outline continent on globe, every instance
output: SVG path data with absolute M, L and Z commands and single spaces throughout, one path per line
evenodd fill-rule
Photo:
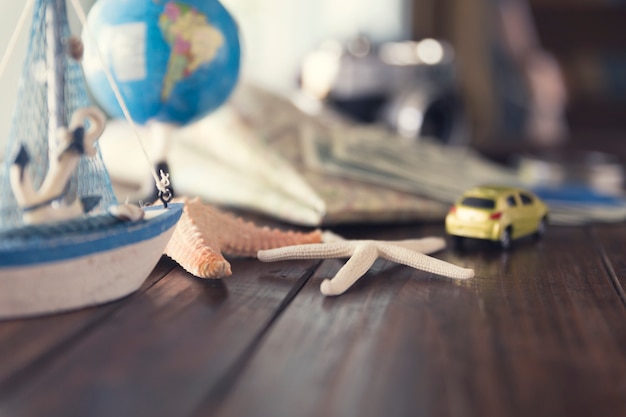
M 176 83 L 187 77 L 204 64 L 208 64 L 213 60 L 219 49 L 224 43 L 224 38 L 221 32 L 212 26 L 208 21 L 207 17 L 191 6 L 174 2 L 168 2 L 159 19 L 159 26 L 165 39 L 170 46 L 171 51 L 161 93 L 162 100 L 168 99 Z
M 120 118 L 125 116 L 109 78 L 115 83 L 132 119 L 137 123 L 144 124 L 153 121 L 178 125 L 185 125 L 198 120 L 216 109 L 226 101 L 235 87 L 238 80 L 241 54 L 237 24 L 219 0 L 97 0 L 89 13 L 87 25 L 91 34 L 83 31 L 84 54 L 82 62 L 86 81 L 92 97 L 111 118 Z

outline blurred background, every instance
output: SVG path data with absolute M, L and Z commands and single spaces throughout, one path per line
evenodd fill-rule
M 530 143 L 550 146 L 574 141 L 594 142 L 598 131 L 611 138 L 609 148 L 622 146 L 619 137 L 626 124 L 626 1 L 622 0 L 308 0 L 223 0 L 240 24 L 244 54 L 243 79 L 286 96 L 299 95 L 325 104 L 358 121 L 383 123 L 403 134 L 434 136 L 445 142 L 468 142 L 482 148 L 509 144 Z M 20 65 L 11 65 L 0 83 L 0 138 L 8 132 Z M 5 50 L 22 6 L 18 1 L 4 5 L 0 20 L 0 50 Z M 13 62 L 20 63 L 28 39 L 25 32 L 20 39 Z M 93 5 L 93 0 L 81 0 L 86 9 Z
M 469 130 L 469 140 L 475 144 L 525 142 L 554 145 L 565 141 L 594 141 L 601 130 L 606 137 L 619 137 L 619 132 L 626 127 L 626 0 L 332 0 L 290 2 L 287 0 L 225 0 L 240 22 L 245 46 L 244 76 L 272 89 L 288 94 L 301 87 L 364 120 L 383 119 L 398 128 L 398 112 L 411 105 L 406 89 L 421 90 L 433 106 L 433 120 L 427 122 L 448 126 L 451 131 L 462 105 L 464 122 Z M 436 61 L 437 71 L 418 67 L 425 62 L 406 53 L 390 60 L 388 43 L 432 39 L 443 42 L 448 62 Z M 450 135 L 445 126 L 435 126 L 427 134 Z M 359 36 L 371 43 L 359 51 Z M 339 71 L 329 57 L 340 55 Z M 443 103 L 432 103 L 440 93 Z M 439 88 L 446 91 L 424 91 Z M 397 90 L 405 90 L 404 97 Z

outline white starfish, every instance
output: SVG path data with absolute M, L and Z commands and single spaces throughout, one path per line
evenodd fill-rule
M 324 243 L 296 245 L 267 250 L 262 250 L 257 253 L 258 259 L 265 262 L 300 259 L 315 259 L 350 258 L 332 279 L 325 279 L 320 286 L 321 292 L 325 295 L 340 295 L 353 285 L 358 279 L 366 273 L 378 257 L 428 272 L 456 279 L 467 279 L 474 276 L 474 270 L 460 267 L 426 255 L 445 248 L 445 239 L 434 237 L 396 241 L 356 240 L 346 240 L 336 235 L 326 232 L 323 238 Z

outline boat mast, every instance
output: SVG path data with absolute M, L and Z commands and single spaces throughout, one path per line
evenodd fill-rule
M 48 0 L 46 7 L 46 25 L 47 61 L 48 65 L 47 78 L 48 92 L 47 101 L 49 114 L 48 133 L 49 148 L 51 152 L 57 147 L 56 138 L 56 132 L 59 127 L 66 126 L 65 101 L 65 51 L 63 45 L 63 35 L 62 30 L 64 21 L 67 17 L 65 0 Z

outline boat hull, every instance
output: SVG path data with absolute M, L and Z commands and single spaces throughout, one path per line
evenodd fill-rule
M 171 208 L 146 212 L 148 219 L 140 224 L 131 223 L 126 227 L 118 227 L 108 232 L 99 231 L 84 235 L 79 240 L 75 236 L 57 237 L 54 245 L 49 242 L 43 246 L 54 246 L 52 251 L 71 255 L 58 260 L 49 260 L 49 254 L 41 250 L 34 251 L 33 257 L 27 258 L 22 255 L 27 252 L 23 246 L 15 249 L 16 256 L 11 258 L 10 251 L 3 249 L 0 256 L 7 261 L 0 265 L 0 319 L 15 318 L 62 312 L 100 304 L 122 298 L 137 291 L 161 257 L 183 209 L 178 204 Z M 10 259 L 23 257 L 20 265 L 6 265 L 15 262 Z

